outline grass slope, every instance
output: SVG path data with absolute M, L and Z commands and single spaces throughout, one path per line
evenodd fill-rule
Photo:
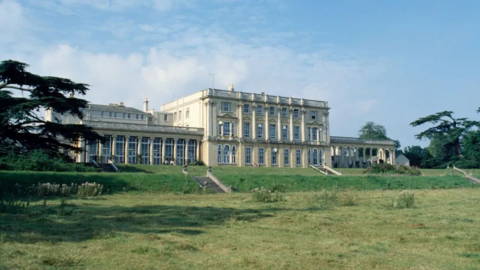
M 63 215 L 58 201 L 49 201 L 45 207 L 39 202 L 32 205 L 22 214 L 0 214 L 0 269 L 365 269 L 477 269 L 480 264 L 480 218 L 478 211 L 480 190 L 465 189 L 416 191 L 414 209 L 393 209 L 385 206 L 398 195 L 399 191 L 361 191 L 353 193 L 356 204 L 352 206 L 331 206 L 323 204 L 314 192 L 290 193 L 286 195 L 286 202 L 264 204 L 252 202 L 249 194 L 209 195 L 136 194 L 122 194 L 103 196 L 99 198 L 70 200 L 65 208 L 67 215 Z

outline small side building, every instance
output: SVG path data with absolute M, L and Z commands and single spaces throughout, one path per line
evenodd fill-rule
M 410 166 L 410 164 L 409 160 L 406 156 L 402 155 L 398 155 L 400 156 L 396 157 L 395 162 L 396 165 L 401 165 Z

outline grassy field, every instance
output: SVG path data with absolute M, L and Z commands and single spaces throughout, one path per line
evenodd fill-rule
M 317 193 L 309 192 L 284 194 L 286 201 L 266 204 L 253 202 L 250 194 L 196 195 L 151 194 L 116 194 L 87 199 L 71 199 L 61 208 L 59 200 L 32 203 L 29 208 L 16 214 L 0 214 L 0 269 L 477 269 L 480 264 L 480 218 L 478 214 L 480 189 L 416 190 L 414 208 L 393 209 L 390 202 L 399 196 L 400 191 L 355 191 L 346 193 L 354 202 L 352 206 L 330 203 Z

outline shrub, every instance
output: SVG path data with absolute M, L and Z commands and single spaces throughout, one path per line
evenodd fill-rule
M 397 198 L 392 199 L 391 203 L 387 205 L 387 208 L 401 209 L 408 208 L 413 208 L 415 203 L 414 194 L 414 192 L 407 190 L 405 190 L 401 192 Z
M 261 187 L 260 189 L 256 187 L 253 191 L 252 198 L 254 202 L 270 203 L 271 202 L 280 202 L 285 201 L 282 194 L 280 192 L 276 191 L 268 190 Z
M 347 189 L 342 191 L 334 190 L 330 191 L 324 190 L 321 192 L 316 194 L 311 198 L 310 203 L 319 203 L 323 206 L 331 207 L 336 206 L 352 206 L 356 205 L 357 198 L 354 193 L 353 189 Z
M 76 195 L 81 197 L 90 196 L 100 196 L 103 190 L 103 185 L 95 183 L 89 183 L 87 182 L 79 185 L 72 183 L 71 185 L 63 184 L 62 185 L 54 183 L 38 183 L 37 185 L 33 185 L 23 188 L 18 182 L 15 186 L 15 195 L 22 197 L 23 196 L 50 197 L 54 197 L 58 196 L 63 197 L 68 197 Z
M 100 196 L 103 190 L 103 185 L 95 183 L 90 183 L 86 182 L 78 186 L 78 189 L 77 196 L 83 196 L 81 197 L 89 196 L 87 197 L 96 196 Z
M 414 175 L 416 176 L 421 174 L 420 170 L 414 167 L 410 167 L 403 165 L 395 166 L 390 164 L 386 164 L 384 163 L 382 164 L 377 164 L 368 168 L 365 169 L 363 173 L 366 174 L 403 174 Z

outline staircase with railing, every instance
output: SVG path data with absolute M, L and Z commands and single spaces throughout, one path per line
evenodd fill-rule
M 470 173 L 467 172 L 467 171 L 457 168 L 454 166 L 453 165 L 453 170 L 456 171 L 463 173 L 465 177 L 466 178 L 472 182 L 478 184 L 480 184 L 480 179 L 479 179 L 475 177 Z

